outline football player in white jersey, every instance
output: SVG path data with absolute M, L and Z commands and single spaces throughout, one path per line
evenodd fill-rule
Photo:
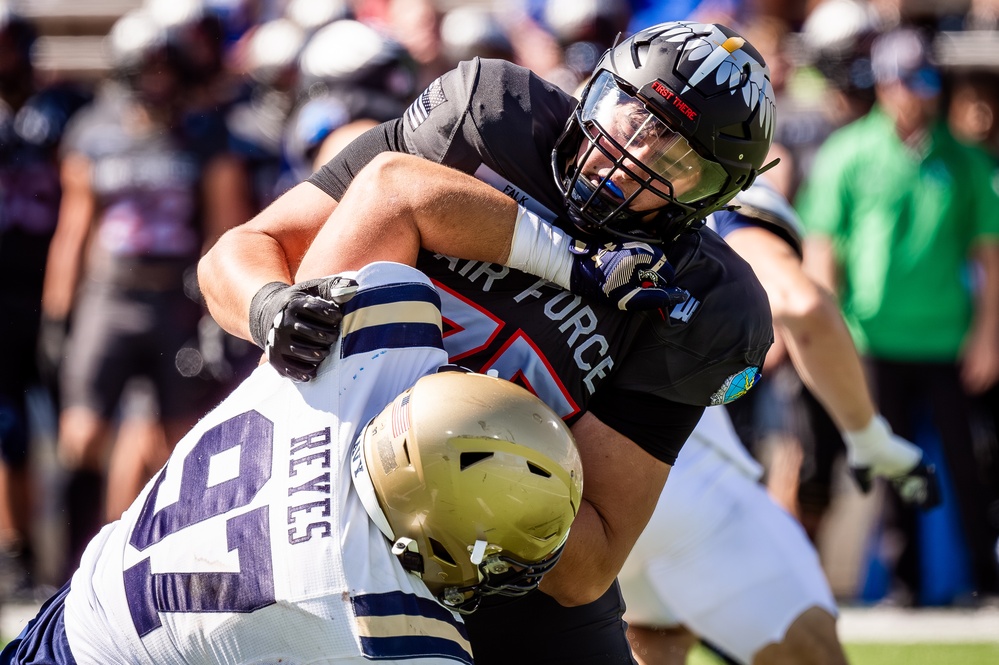
M 557 560 L 581 500 L 582 465 L 570 431 L 553 411 L 523 388 L 497 378 L 450 369 L 443 346 L 439 295 L 423 273 L 399 263 L 375 262 L 346 277 L 327 280 L 323 296 L 340 303 L 341 335 L 315 381 L 296 384 L 265 363 L 183 438 L 169 460 L 118 522 L 106 526 L 88 547 L 77 572 L 3 652 L 0 663 L 192 664 L 197 663 L 473 663 L 460 613 L 474 610 L 481 595 L 521 595 L 531 590 Z

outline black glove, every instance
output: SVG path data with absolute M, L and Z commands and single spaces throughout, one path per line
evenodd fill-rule
M 672 285 L 674 278 L 674 270 L 659 247 L 639 242 L 612 243 L 593 245 L 578 241 L 569 248 L 573 258 L 570 280 L 570 291 L 578 295 L 594 299 L 609 301 L 622 310 L 671 309 L 674 305 L 684 302 L 690 296 L 686 290 Z
M 267 284 L 259 290 L 252 300 L 250 307 L 249 325 L 253 341 L 265 351 L 268 362 L 282 374 L 296 381 L 304 382 L 315 378 L 320 364 L 325 360 L 338 336 L 342 317 L 339 304 L 349 299 L 357 289 L 357 282 L 341 277 L 312 279 L 292 286 L 278 281 Z

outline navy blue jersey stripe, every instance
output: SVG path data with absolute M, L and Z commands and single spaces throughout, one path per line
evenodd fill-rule
M 433 287 L 425 284 L 414 283 L 401 285 L 396 284 L 386 287 L 378 287 L 360 291 L 340 308 L 344 316 L 365 307 L 408 301 L 426 302 L 432 304 L 439 310 L 441 306 L 440 296 Z
M 403 659 L 410 659 L 430 657 L 442 658 L 452 660 L 469 665 L 473 665 L 472 655 L 455 642 L 445 639 L 425 636 L 369 637 L 361 636 L 360 640 L 362 651 L 365 657 L 372 660 Z
M 365 353 L 380 349 L 397 348 L 426 347 L 443 349 L 443 343 L 440 328 L 434 324 L 422 323 L 393 323 L 384 325 L 368 326 L 347 335 L 343 337 L 341 356 L 346 357 L 361 353 Z
M 463 636 L 467 637 L 463 623 L 455 619 L 453 614 L 434 600 L 399 591 L 374 594 L 367 594 L 353 597 L 352 602 L 357 616 L 390 616 L 402 614 L 417 615 L 447 622 L 453 624 Z

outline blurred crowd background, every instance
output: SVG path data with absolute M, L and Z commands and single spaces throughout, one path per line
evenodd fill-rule
M 730 24 L 766 56 L 778 96 L 777 167 L 768 176 L 793 203 L 803 189 L 823 186 L 810 180 L 819 150 L 834 131 L 868 116 L 878 105 L 871 45 L 879 34 L 901 25 L 918 30 L 926 49 L 913 56 L 903 44 L 890 54 L 894 72 L 927 100 L 923 110 L 985 158 L 987 182 L 999 184 L 999 0 L 50 0 L 0 0 L 0 602 L 38 601 L 63 582 L 92 534 L 122 511 L 165 459 L 173 443 L 259 360 L 259 350 L 222 332 L 204 311 L 193 271 L 198 258 L 222 232 L 248 219 L 373 124 L 401 115 L 427 84 L 462 60 L 477 56 L 511 59 L 574 93 L 616 36 L 664 20 L 692 19 Z M 999 461 L 995 422 L 999 406 L 994 357 L 968 360 L 982 371 L 959 387 L 970 434 L 955 445 L 966 446 L 968 466 L 953 475 L 930 418 L 913 436 L 936 464 L 944 484 L 944 506 L 901 520 L 884 486 L 863 495 L 843 471 L 843 446 L 836 432 L 776 344 L 762 382 L 732 413 L 746 445 L 765 465 L 768 490 L 801 522 L 818 547 L 835 593 L 843 602 L 970 606 L 998 598 Z M 967 361 L 962 342 L 931 358 L 954 365 Z M 915 384 L 935 384 L 932 373 L 897 391 L 920 410 Z M 975 290 L 975 265 L 969 258 L 962 290 Z

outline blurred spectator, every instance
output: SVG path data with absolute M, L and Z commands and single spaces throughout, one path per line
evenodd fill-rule
M 956 74 L 951 85 L 950 96 L 947 112 L 947 120 L 956 137 L 963 141 L 982 146 L 999 161 L 999 73 L 982 69 L 973 69 Z
M 33 555 L 33 495 L 29 470 L 29 446 L 32 436 L 26 400 L 31 389 L 40 385 L 35 351 L 39 328 L 42 286 L 48 249 L 58 218 L 60 191 L 56 150 L 67 120 L 87 100 L 86 92 L 70 84 L 43 87 L 37 83 L 30 53 L 37 33 L 33 24 L 0 2 L 0 305 L 5 319 L 0 328 L 0 344 L 6 355 L 0 366 L 0 598 L 31 594 L 36 582 Z
M 957 72 L 951 87 L 947 118 L 953 133 L 961 140 L 984 147 L 992 156 L 996 170 L 993 182 L 999 182 L 999 73 L 993 69 L 979 66 Z M 999 525 L 999 382 L 983 394 L 983 419 L 976 424 L 979 432 L 979 455 L 982 474 L 992 489 L 990 514 L 993 525 Z
M 452 67 L 443 52 L 440 28 L 442 13 L 434 0 L 389 0 L 386 27 L 390 36 L 401 43 L 417 64 L 417 88 L 421 90 Z
M 798 201 L 803 220 L 812 233 L 806 245 L 806 261 L 823 284 L 837 291 L 859 350 L 866 355 L 880 410 L 898 434 L 920 444 L 927 427 L 936 430 L 954 489 L 962 530 L 970 551 L 973 581 L 977 593 L 997 593 L 996 532 L 987 517 L 988 491 L 978 472 L 970 425 L 975 407 L 974 397 L 996 383 L 999 371 L 999 197 L 991 184 L 994 167 L 985 153 L 956 140 L 938 114 L 942 78 L 932 62 L 926 37 L 912 29 L 898 29 L 877 37 L 871 50 L 877 103 L 867 115 L 834 133 L 821 149 Z M 920 603 L 922 582 L 914 512 L 895 502 L 890 513 L 905 547 L 894 566 L 897 600 Z
M 306 29 L 289 18 L 278 18 L 264 23 L 252 29 L 241 46 L 238 70 L 245 75 L 248 90 L 243 99 L 233 105 L 226 115 L 226 123 L 234 152 L 242 159 L 252 185 L 255 211 L 263 210 L 279 193 L 278 188 L 282 166 L 282 141 L 286 125 L 299 95 L 299 56 L 307 38 Z
M 626 32 L 631 16 L 631 9 L 627 0 L 546 0 L 543 15 L 544 24 L 552 31 L 565 53 L 565 64 L 581 82 L 586 80 L 605 51 L 613 45 L 619 34 Z
M 792 200 L 804 176 L 809 172 L 817 150 L 832 131 L 867 114 L 874 102 L 874 80 L 870 65 L 870 46 L 880 27 L 880 18 L 865 0 L 822 0 L 808 15 L 799 34 L 798 55 L 802 65 L 796 79 L 788 82 L 791 94 L 785 96 L 781 111 L 781 122 L 778 128 L 778 140 L 789 149 L 792 169 L 785 193 Z M 818 73 L 818 79 L 806 77 L 810 73 Z
M 318 153 L 329 153 L 322 145 L 338 129 L 357 120 L 366 119 L 380 122 L 401 117 L 417 91 L 418 65 L 403 45 L 386 34 L 358 21 L 342 18 L 320 29 L 308 40 L 299 58 L 301 96 L 298 105 L 287 120 L 283 139 L 284 171 L 279 187 L 280 192 L 312 175 Z
M 352 9 L 349 3 L 345 0 L 289 0 L 284 10 L 283 17 L 290 19 L 303 28 L 309 37 L 322 27 L 340 19 L 353 18 Z
M 163 461 L 170 448 L 204 411 L 207 387 L 183 350 L 196 343 L 201 307 L 185 291 L 185 280 L 202 252 L 225 230 L 250 218 L 248 195 L 238 163 L 219 150 L 225 139 L 202 133 L 203 128 L 221 124 L 201 111 L 191 115 L 185 107 L 191 65 L 166 28 L 144 10 L 133 10 L 116 22 L 107 38 L 116 78 L 101 88 L 95 101 L 75 117 L 64 141 L 61 179 L 64 193 L 45 278 L 42 309 L 50 331 L 59 331 L 72 319 L 66 346 L 48 345 L 55 362 L 61 361 L 62 404 L 59 419 L 59 455 L 69 474 L 64 501 L 69 523 L 67 571 L 76 567 L 83 548 L 106 518 L 117 518 L 121 506 L 102 506 L 107 440 L 127 382 L 135 376 L 147 376 L 155 388 L 156 411 L 167 445 L 153 449 L 157 436 L 142 436 L 139 441 L 118 441 L 134 448 L 133 454 L 113 456 L 122 465 L 107 469 L 109 483 L 116 488 L 116 497 L 131 500 Z
M 213 109 L 232 100 L 238 92 L 238 79 L 228 75 L 225 65 L 226 56 L 225 28 L 220 17 L 209 9 L 205 0 L 145 0 L 144 6 L 153 20 L 165 30 L 166 40 L 184 56 L 179 64 L 182 69 L 185 91 L 185 106 L 190 111 Z
M 512 43 L 496 13 L 486 7 L 470 6 L 458 6 L 446 12 L 441 20 L 441 35 L 443 52 L 451 68 L 460 62 L 475 57 L 503 59 L 513 61 L 515 57 Z

